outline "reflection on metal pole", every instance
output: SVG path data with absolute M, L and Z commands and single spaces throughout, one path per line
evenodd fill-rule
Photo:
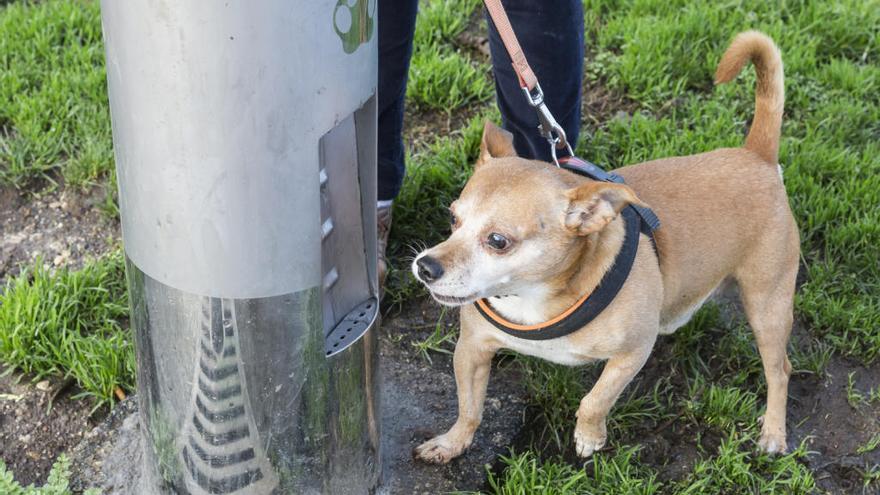
M 171 2 L 167 0 L 101 1 L 132 324 L 136 337 L 140 410 L 146 445 L 143 493 L 227 494 L 365 494 L 376 488 L 379 470 L 376 248 L 376 17 L 375 0 L 291 2 L 280 0 L 205 2 Z
M 245 493 L 366 493 L 377 482 L 378 436 L 376 391 L 375 332 L 370 332 L 328 360 L 320 309 L 320 292 L 316 289 L 293 295 L 259 299 L 237 300 L 194 296 L 169 288 L 149 278 L 128 262 L 132 301 L 132 325 L 137 329 L 139 368 L 140 395 L 149 442 L 149 485 L 165 491 L 198 494 Z
M 194 398 L 185 417 L 189 418 L 185 435 L 188 439 L 188 445 L 183 447 L 182 456 L 186 468 L 198 488 L 190 493 L 230 493 L 252 485 L 258 493 L 269 493 L 278 486 L 278 481 L 257 437 L 253 413 L 244 398 L 248 396 L 239 358 L 240 344 L 231 300 L 204 298 L 202 305 L 202 336 L 198 352 L 197 386 L 193 390 Z

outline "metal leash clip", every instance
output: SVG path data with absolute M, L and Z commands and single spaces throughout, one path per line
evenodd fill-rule
M 535 110 L 537 114 L 539 122 L 538 130 L 544 138 L 545 137 L 550 145 L 552 158 L 555 165 L 560 167 L 557 157 L 557 149 L 566 149 L 570 157 L 574 156 L 573 151 L 566 137 L 565 131 L 555 119 L 547 107 L 544 101 L 544 95 L 539 83 L 536 85 L 533 91 L 524 86 L 521 88 L 526 96 L 528 102 Z

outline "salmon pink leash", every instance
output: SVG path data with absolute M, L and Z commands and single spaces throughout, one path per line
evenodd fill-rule
M 494 24 L 511 59 L 513 68 L 517 75 L 522 89 L 529 104 L 535 109 L 539 122 L 539 130 L 541 134 L 550 144 L 553 161 L 556 166 L 560 166 L 557 156 L 557 150 L 566 150 L 570 157 L 574 155 L 571 146 L 567 140 L 565 133 L 545 104 L 543 92 L 535 74 L 530 66 L 514 32 L 507 15 L 500 0 L 483 0 L 486 8 Z

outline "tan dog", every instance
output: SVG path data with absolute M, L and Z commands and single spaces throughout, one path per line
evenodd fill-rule
M 453 232 L 446 241 L 421 253 L 413 263 L 413 271 L 442 305 L 461 306 L 461 333 L 453 356 L 459 406 L 458 419 L 449 431 L 418 446 L 414 454 L 429 462 L 445 463 L 467 449 L 481 420 L 492 356 L 502 348 L 572 366 L 606 359 L 602 375 L 579 405 L 574 436 L 578 454 L 587 457 L 606 443 L 606 414 L 648 358 L 658 334 L 669 334 L 685 323 L 716 288 L 729 279 L 736 282 L 760 352 L 769 391 L 759 446 L 768 453 L 786 450 L 786 401 L 790 364 L 785 353 L 793 318 L 793 297 L 799 258 L 799 234 L 789 206 L 777 161 L 784 96 L 781 56 L 771 39 L 758 32 L 738 34 L 719 64 L 715 83 L 730 82 L 750 59 L 757 70 L 756 115 L 743 148 L 723 149 L 692 156 L 662 159 L 619 169 L 627 185 L 592 181 L 548 164 L 516 157 L 510 134 L 487 122 L 476 170 L 453 206 Z M 650 205 L 663 223 L 655 235 L 660 263 L 648 237 L 642 233 L 634 266 L 616 298 L 593 321 L 568 336 L 542 341 L 520 339 L 502 332 L 482 317 L 471 302 L 488 297 L 494 310 L 509 321 L 529 326 L 550 320 L 595 289 L 622 246 L 624 227 L 619 212 L 629 203 Z

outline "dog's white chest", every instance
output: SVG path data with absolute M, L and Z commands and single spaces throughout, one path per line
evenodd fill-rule
M 522 354 L 540 358 L 558 364 L 573 366 L 585 364 L 594 360 L 594 359 L 576 351 L 568 337 L 561 337 L 553 339 L 543 340 L 530 340 L 518 338 L 507 334 L 498 330 L 499 338 L 504 348 L 509 349 Z

